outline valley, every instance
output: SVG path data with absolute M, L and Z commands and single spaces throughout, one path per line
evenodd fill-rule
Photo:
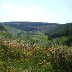
M 60 24 L 54 23 L 50 23 L 34 22 L 3 22 L 5 23 L 0 23 L 0 72 L 72 72 L 72 23 Z

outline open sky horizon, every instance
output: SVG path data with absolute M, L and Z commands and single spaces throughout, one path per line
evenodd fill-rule
M 0 0 L 0 22 L 4 22 L 17 21 L 23 21 L 38 22 L 44 22 L 57 23 L 61 23 L 62 24 L 72 22 L 72 1 L 70 0 Z

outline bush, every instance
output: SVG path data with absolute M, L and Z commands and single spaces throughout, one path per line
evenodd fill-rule
M 25 71 L 34 72 L 72 72 L 72 48 L 71 48 L 64 46 L 53 46 L 53 44 L 51 48 L 43 47 L 36 45 L 37 44 L 26 43 L 22 41 L 14 40 L 7 40 L 9 39 L 5 40 L 1 39 L 0 42 L 0 71 L 3 72 L 11 72 L 9 71 L 14 72 L 21 72 Z

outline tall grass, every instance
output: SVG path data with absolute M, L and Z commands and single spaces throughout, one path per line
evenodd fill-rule
M 16 40 L 4 39 L 0 39 L 0 72 L 72 72 L 72 48 L 70 47 L 71 48 L 64 46 L 53 46 L 53 45 L 50 47 L 43 47 L 36 45 L 38 44 L 27 43 L 21 40 L 22 41 Z

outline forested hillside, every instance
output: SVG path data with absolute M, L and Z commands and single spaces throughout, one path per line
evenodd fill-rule
M 72 35 L 72 23 L 67 23 L 67 24 L 59 26 L 56 28 L 47 32 L 47 34 L 53 37 L 54 38 L 63 36 L 67 35 L 66 36 Z
M 65 39 L 64 43 L 68 44 L 66 45 L 71 45 L 72 47 L 72 23 L 68 23 L 64 25 L 62 25 L 54 29 L 47 32 L 46 31 L 46 35 L 48 35 L 50 39 L 61 38 L 63 39 L 64 37 Z

